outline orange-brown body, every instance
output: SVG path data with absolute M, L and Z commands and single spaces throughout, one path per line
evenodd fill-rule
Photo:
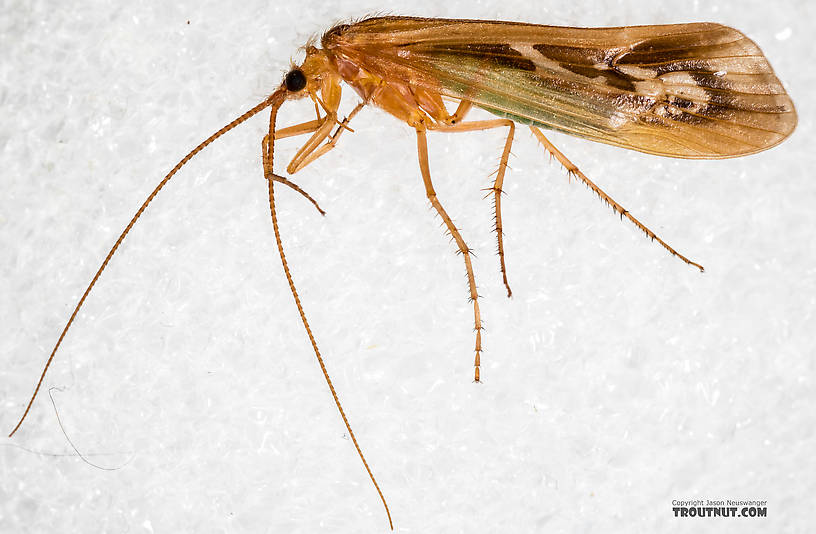
M 474 316 L 475 343 L 474 378 L 479 381 L 482 324 L 470 250 L 435 193 L 429 168 L 426 130 L 454 132 L 507 128 L 507 136 L 491 188 L 501 270 L 507 293 L 512 294 L 506 276 L 500 197 L 517 123 L 528 125 L 545 150 L 617 212 L 679 259 L 702 270 L 702 266 L 675 251 L 590 180 L 549 141 L 539 128 L 546 128 L 613 145 L 658 155 L 683 158 L 728 158 L 758 152 L 779 144 L 793 132 L 797 119 L 793 104 L 759 48 L 737 30 L 711 23 L 605 28 L 568 28 L 506 22 L 394 17 L 378 17 L 333 27 L 321 37 L 322 48 L 308 46 L 303 64 L 290 70 L 280 87 L 270 96 L 210 136 L 182 158 L 148 196 L 114 244 L 75 307 L 47 361 L 29 403 L 11 435 L 15 433 L 28 414 L 61 342 L 102 272 L 145 209 L 178 170 L 213 141 L 266 108 L 271 108 L 268 134 L 262 141 L 263 170 L 268 184 L 271 217 L 282 264 L 301 319 L 335 403 L 391 521 L 386 501 L 365 459 L 336 394 L 296 290 L 283 249 L 275 208 L 274 183 L 280 183 L 299 191 L 322 212 L 315 201 L 289 179 L 274 172 L 274 148 L 277 138 L 311 134 L 286 168 L 293 174 L 335 147 L 350 120 L 366 105 L 380 108 L 416 129 L 419 168 L 428 200 L 440 216 L 464 259 Z M 276 113 L 286 100 L 309 97 L 315 102 L 317 119 L 277 130 Z M 343 121 L 338 117 L 344 81 L 363 99 Z M 500 118 L 464 122 L 472 106 L 481 107 Z M 442 99 L 457 101 L 459 106 L 450 114 Z

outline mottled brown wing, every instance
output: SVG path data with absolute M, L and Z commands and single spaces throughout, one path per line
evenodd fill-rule
M 387 81 L 390 75 L 457 99 L 466 99 L 496 115 L 593 140 L 653 154 L 686 158 L 723 158 L 755 153 L 778 144 L 792 133 L 797 122 L 794 106 L 760 49 L 739 31 L 714 23 L 598 28 L 570 28 L 502 22 L 383 17 L 334 28 L 323 37 L 323 44 L 334 52 L 347 55 Z

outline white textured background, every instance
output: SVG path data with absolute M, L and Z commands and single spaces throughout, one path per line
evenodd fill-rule
M 428 16 L 486 18 L 581 26 L 714 21 L 738 27 L 761 46 L 798 105 L 800 127 L 786 144 L 760 155 L 720 162 L 675 161 L 553 135 L 554 141 L 593 179 L 674 246 L 708 268 L 702 275 L 652 244 L 553 164 L 524 129 L 519 129 L 504 207 L 508 269 L 515 297 L 505 299 L 494 251 L 490 202 L 481 198 L 504 142 L 502 131 L 430 136 L 432 172 L 441 198 L 478 255 L 475 265 L 487 327 L 482 386 L 472 384 L 472 331 L 462 265 L 424 197 L 411 129 L 373 108 L 361 113 L 337 150 L 295 177 L 330 212 L 325 220 L 293 192 L 278 188 L 282 230 L 296 282 L 346 409 L 388 500 L 399 532 L 805 532 L 811 530 L 814 493 L 814 315 L 816 295 L 813 19 L 813 2 L 621 0 L 383 3 L 322 1 L 74 2 L 4 0 L 0 6 L 0 430 L 10 431 L 22 411 L 46 357 L 76 300 L 121 228 L 165 172 L 195 144 L 275 89 L 299 45 L 335 22 L 377 11 Z M 0 439 L 0 532 L 386 532 L 385 516 L 338 417 L 297 317 L 275 250 L 259 159 L 265 119 L 258 117 L 218 142 L 184 169 L 152 206 L 111 264 L 63 345 L 48 378 L 68 436 L 103 471 L 80 461 L 59 428 L 48 394 L 40 395 L 24 428 L 12 439 Z M 768 499 L 768 519 L 675 519 L 670 501 L 694 498 Z M 312 118 L 306 103 L 284 107 L 280 124 Z M 279 162 L 294 152 L 294 141 L 279 144 Z M 347 90 L 346 108 L 358 100 Z

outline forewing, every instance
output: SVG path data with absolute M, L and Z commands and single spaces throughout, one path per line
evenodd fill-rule
M 342 28 L 341 45 L 387 82 L 389 75 L 411 78 L 406 81 L 457 99 L 467 99 L 497 115 L 598 141 L 653 154 L 690 158 L 724 158 L 759 152 L 778 144 L 792 132 L 797 122 L 794 106 L 760 49 L 739 31 L 713 23 L 607 28 L 569 28 L 498 22 L 390 17 L 367 20 Z

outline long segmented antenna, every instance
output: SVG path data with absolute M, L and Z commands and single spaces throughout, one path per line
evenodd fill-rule
M 220 137 L 271 105 L 279 105 L 285 97 L 285 90 L 278 90 L 261 102 L 218 130 L 183 157 L 154 189 L 140 207 L 114 243 L 94 276 L 76 305 L 51 352 L 42 372 L 35 389 L 22 416 L 8 437 L 12 437 L 20 427 L 26 418 L 41 387 L 47 372 L 66 334 L 95 284 L 113 256 L 127 235 L 148 206 L 174 175 L 190 160 L 211 143 Z
M 277 112 L 279 105 L 275 105 L 271 108 L 268 138 L 268 143 L 264 143 L 264 172 L 271 174 L 267 177 L 268 185 L 269 205 L 276 242 L 283 268 L 286 277 L 303 325 L 309 339 L 325 380 L 329 388 L 334 401 L 359 456 L 385 508 L 391 530 L 393 530 L 393 523 L 386 500 L 376 480 L 360 447 L 339 399 L 328 372 L 307 319 L 297 291 L 284 253 L 275 206 L 274 193 L 274 181 L 281 181 L 275 178 L 273 171 L 273 165 L 275 134 L 275 124 Z

